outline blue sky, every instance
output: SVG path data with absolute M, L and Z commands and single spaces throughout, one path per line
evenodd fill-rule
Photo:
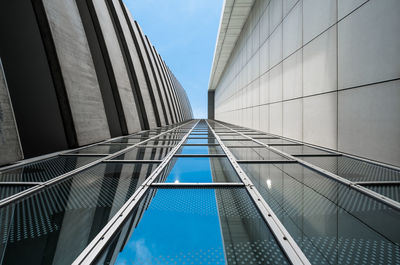
M 143 31 L 149 38 L 187 92 L 191 103 L 195 118 L 206 118 L 207 114 L 207 93 L 209 76 L 213 58 L 222 5 L 223 0 L 123 0 L 135 19 L 141 26 Z

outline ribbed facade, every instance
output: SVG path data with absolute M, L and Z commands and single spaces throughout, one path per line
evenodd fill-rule
M 167 125 L 178 123 L 192 118 L 192 111 L 185 91 L 121 0 L 93 0 L 73 1 L 34 0 L 30 1 L 0 1 L 0 57 L 2 62 L 1 81 L 0 88 L 3 96 L 9 93 L 8 101 L 12 104 L 1 103 L 2 113 L 2 120 L 10 120 L 16 123 L 17 132 L 6 131 L 2 123 L 0 133 L 2 141 L 9 143 L 11 139 L 20 137 L 22 153 L 18 144 L 14 145 L 11 151 L 18 154 L 16 159 L 8 160 L 1 158 L 0 164 L 9 163 L 16 160 L 48 153 L 86 145 L 123 135 Z M 15 118 L 11 115 L 13 107 Z

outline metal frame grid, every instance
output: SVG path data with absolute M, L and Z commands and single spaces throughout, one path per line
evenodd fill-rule
M 93 263 L 100 253 L 106 246 L 113 237 L 116 232 L 123 225 L 130 214 L 134 209 L 137 204 L 146 193 L 149 188 L 168 164 L 180 147 L 186 140 L 188 136 L 193 129 L 198 123 L 200 121 L 197 121 L 185 136 L 181 140 L 168 154 L 162 161 L 159 165 L 153 172 L 140 186 L 128 200 L 107 224 L 73 262 L 74 265 L 81 264 L 89 264 Z
M 353 182 L 314 165 L 301 159 L 301 157 L 291 155 L 273 147 L 275 144 L 266 144 L 259 141 L 241 132 L 231 128 L 224 123 L 213 121 L 216 123 L 251 140 L 269 149 L 278 153 L 283 156 L 295 161 L 327 177 L 331 178 L 356 190 L 363 193 L 370 197 L 383 203 L 397 210 L 400 210 L 400 202 L 398 202 L 363 186 L 364 185 L 368 185 L 361 182 Z M 314 147 L 314 146 L 301 143 L 301 145 L 308 146 L 330 152 L 335 154 L 338 156 L 345 156 L 352 157 L 345 154 L 343 154 L 319 147 Z M 386 166 L 383 164 L 371 162 L 365 159 L 361 159 L 364 161 L 379 165 Z M 325 156 L 323 155 L 312 155 L 315 156 Z M 353 156 L 353 158 L 359 159 L 357 158 Z M 299 143 L 301 142 L 295 141 Z M 395 167 L 388 167 L 393 168 Z M 396 168 L 395 169 L 400 170 Z
M 77 168 L 64 174 L 57 176 L 45 182 L 39 182 L 31 187 L 8 197 L 0 200 L 0 207 L 4 206 L 22 199 L 28 196 L 38 192 L 43 189 L 55 184 L 75 174 L 106 161 L 107 162 L 113 158 L 125 153 L 146 142 L 153 140 L 158 137 L 188 124 L 193 121 L 189 121 L 180 124 L 170 129 L 158 134 L 149 137 L 138 143 L 132 144 L 127 144 L 127 147 L 116 152 L 111 154 L 70 154 L 73 152 L 87 148 L 92 147 L 106 143 L 113 140 L 140 134 L 148 132 L 149 131 L 143 131 L 127 136 L 122 136 L 107 140 L 106 141 L 90 145 L 74 149 L 55 153 L 37 158 L 38 159 L 27 160 L 17 164 L 1 168 L 0 169 L 0 173 L 6 171 L 18 168 L 32 163 L 41 161 L 45 157 L 46 159 L 53 158 L 60 156 L 72 156 L 76 157 L 83 156 L 101 156 L 101 158 L 85 165 Z M 24 184 L 27 182 L 13 182 L 13 185 L 30 185 Z M 0 187 L 4 183 L 0 182 Z M 4 184 L 10 186 L 12 184 Z
M 227 156 L 231 164 L 235 170 L 241 180 L 245 186 L 248 193 L 272 232 L 282 249 L 285 253 L 292 264 L 311 264 L 300 248 L 283 225 L 267 203 L 262 197 L 249 178 L 246 174 L 242 169 L 233 155 L 225 145 L 218 135 L 207 121 L 207 124 Z

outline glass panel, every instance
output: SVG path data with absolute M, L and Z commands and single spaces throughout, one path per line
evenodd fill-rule
M 295 240 L 312 264 L 396 264 L 400 262 L 400 231 L 398 227 L 400 220 L 400 213 L 396 210 L 381 203 L 345 185 L 321 175 L 298 164 L 243 164 L 242 167 L 251 179 L 260 193 Z
M 104 251 L 96 264 L 105 264 L 114 263 L 112 257 L 116 257 L 115 264 L 281 264 L 290 264 L 277 242 L 245 190 L 241 188 L 219 188 L 217 189 L 151 189 L 148 196 L 152 200 L 138 207 L 136 219 L 133 215 L 130 220 L 140 219 L 138 222 L 128 222 Z M 127 243 L 123 243 L 127 237 Z
M 220 146 L 213 146 L 201 145 L 199 146 L 181 146 L 177 153 L 180 154 L 225 154 Z
M 130 146 L 132 145 L 127 144 L 110 144 L 108 145 L 104 144 L 101 144 L 97 145 L 85 148 L 75 151 L 70 152 L 67 154 L 111 154 L 117 152 Z
M 288 159 L 270 150 L 265 147 L 260 147 L 262 148 L 229 148 L 229 149 L 236 158 L 238 160 L 288 160 Z
M 155 145 L 159 146 L 166 145 L 171 145 L 176 146 L 179 142 L 179 141 L 163 140 L 150 140 L 150 141 L 140 144 L 143 145 L 151 145 L 149 146 Z
M 241 182 L 231 164 L 226 157 L 175 157 L 170 162 L 167 167 L 156 182 L 179 183 L 199 183 L 222 182 Z
M 139 143 L 148 139 L 147 137 L 138 139 L 129 138 L 125 138 L 117 139 L 110 142 L 114 143 L 119 143 L 130 144 L 134 144 Z
M 251 140 L 244 140 L 240 141 L 232 140 L 222 140 L 224 144 L 228 147 L 231 146 L 261 146 L 261 145 Z
M 400 184 L 395 185 L 391 184 L 392 185 L 362 185 L 365 187 L 383 195 L 396 201 L 400 202 Z
M 282 139 L 257 139 L 258 141 L 263 143 L 266 144 L 280 144 L 278 145 L 283 144 L 297 144 L 297 143 L 290 141 Z
M 335 174 L 355 182 L 360 181 L 400 181 L 400 172 L 396 170 L 377 165 L 363 161 L 343 156 L 338 156 L 336 157 L 302 157 L 301 159 L 317 166 Z
M 221 140 L 227 140 L 231 139 L 238 140 L 248 140 L 250 139 L 243 136 L 237 135 L 238 136 L 234 135 L 226 136 L 217 135 L 219 136 Z
M 213 139 L 206 139 L 208 138 L 200 139 L 192 139 L 188 138 L 185 143 L 188 144 L 203 144 L 214 143 L 218 143 L 218 142 L 215 138 Z
M 20 185 L 16 186 L 12 185 L 0 185 L 0 200 L 4 199 L 20 192 L 34 186 L 24 186 Z M 0 248 L 1 250 L 1 246 Z
M 13 204 L 7 206 L 0 209 L 0 227 L 2 264 L 27 264 L 31 265 L 56 264 L 71 264 L 75 259 L 132 195 L 136 189 L 159 164 L 112 164 L 108 163 L 96 166 L 75 175 L 42 191 Z
M 28 164 L 17 168 L 7 170 L 0 173 L 0 182 L 44 182 L 49 180 L 53 178 L 71 171 L 90 163 L 101 158 L 102 157 L 85 157 L 63 156 L 59 156 L 57 157 L 48 159 L 33 163 Z
M 329 154 L 333 154 L 331 153 L 326 151 L 311 147 L 303 145 L 284 145 L 280 146 L 274 146 L 274 148 L 275 148 L 291 155 L 312 155 Z
M 136 147 L 128 152 L 118 156 L 112 159 L 113 160 L 161 160 L 173 149 L 172 147 L 166 148 L 154 148 Z

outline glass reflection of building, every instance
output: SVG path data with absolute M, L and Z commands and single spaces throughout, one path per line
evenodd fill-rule
M 1 193 L 3 199 L 0 211 L 1 239 L 1 264 L 114 264 L 297 264 L 286 245 L 280 241 L 279 233 L 268 218 L 273 218 L 296 251 L 304 255 L 302 264 L 396 264 L 400 262 L 398 222 L 400 218 L 398 209 L 348 185 L 322 174 L 322 169 L 307 168 L 286 154 L 305 155 L 304 160 L 310 161 L 346 179 L 376 180 L 380 176 L 370 172 L 380 172 L 382 180 L 393 181 L 399 172 L 365 162 L 305 145 L 279 143 L 276 148 L 264 147 L 259 139 L 268 141 L 279 138 L 247 129 L 211 121 L 195 121 L 175 127 L 169 127 L 139 136 L 133 135 L 70 152 L 0 172 L 0 181 L 4 183 L 26 183 L 26 185 L 3 185 Z M 43 183 L 48 185 L 17 199 L 12 197 L 35 188 Z M 359 168 L 345 168 L 349 160 Z M 271 208 L 266 213 L 263 202 Z M 59 178 L 54 184 L 47 182 Z M 255 198 L 252 188 L 258 192 Z M 251 135 L 252 141 L 244 135 Z M 207 140 L 198 142 L 192 140 Z

